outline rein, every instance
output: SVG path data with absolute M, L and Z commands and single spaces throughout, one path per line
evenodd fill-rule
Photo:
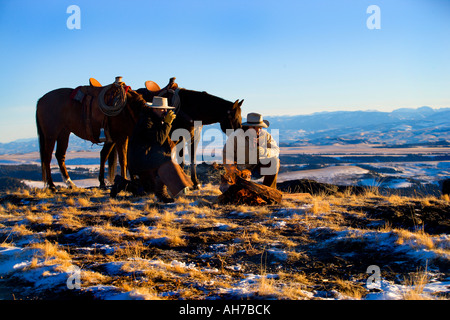
M 230 126 L 233 130 L 235 130 L 238 128 L 234 128 L 233 122 L 231 117 L 231 113 L 229 109 L 227 112 L 227 116 Z

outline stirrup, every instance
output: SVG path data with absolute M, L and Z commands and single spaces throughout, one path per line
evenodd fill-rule
M 107 140 L 105 133 L 105 132 L 104 128 L 101 128 L 100 131 L 99 141 L 102 142 L 106 142 Z

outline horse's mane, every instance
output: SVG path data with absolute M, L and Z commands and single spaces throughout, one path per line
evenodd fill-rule
M 184 109 L 184 111 L 188 113 L 190 112 L 194 113 L 201 112 L 206 109 L 214 108 L 218 112 L 222 113 L 232 108 L 233 102 L 224 99 L 220 97 L 216 96 L 210 94 L 205 91 L 197 91 L 185 89 L 180 89 L 179 94 L 183 102 L 181 108 L 186 107 L 190 110 Z
M 142 95 L 137 92 L 133 90 L 129 90 L 127 93 L 127 99 L 129 104 L 130 102 L 130 106 L 135 110 L 140 109 L 146 106 L 146 102 Z
M 229 103 L 231 102 L 220 97 L 213 95 L 210 94 L 205 91 L 198 91 L 186 89 L 182 88 L 184 89 L 180 89 L 180 93 L 184 92 L 191 96 L 195 96 L 196 99 L 209 99 L 207 100 L 213 99 L 219 101 L 226 102 L 224 103 Z

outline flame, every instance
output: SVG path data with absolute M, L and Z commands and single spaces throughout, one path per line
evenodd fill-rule
M 249 205 L 263 205 L 268 203 L 262 198 L 256 194 L 246 189 L 240 189 L 236 194 L 236 198 L 239 203 L 241 203 Z
M 246 180 L 250 180 L 251 178 L 251 171 L 246 169 L 242 170 L 243 171 L 239 170 L 236 166 L 227 165 L 229 166 L 225 166 L 225 171 L 226 171 L 223 177 L 225 181 L 232 185 L 236 183 L 236 177 L 238 176 Z

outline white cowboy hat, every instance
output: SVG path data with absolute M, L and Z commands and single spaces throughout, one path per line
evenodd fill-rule
M 263 118 L 261 114 L 255 113 L 249 113 L 247 116 L 247 122 L 242 123 L 242 126 L 252 126 L 257 127 L 268 128 L 270 124 L 268 120 L 263 120 Z
M 157 109 L 175 109 L 175 107 L 170 106 L 169 107 L 167 98 L 163 97 L 155 96 L 153 99 L 152 103 L 147 102 L 146 105 L 149 107 Z

